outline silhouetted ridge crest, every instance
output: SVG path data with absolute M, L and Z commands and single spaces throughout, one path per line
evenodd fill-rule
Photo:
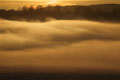
M 34 7 L 32 4 L 30 7 L 25 6 L 21 9 L 17 10 L 11 9 L 12 10 L 7 10 L 1 9 L 0 12 L 0 17 L 4 19 L 13 20 L 19 20 L 36 21 L 46 21 L 52 18 L 54 19 L 61 20 L 79 20 L 84 19 L 88 20 L 103 21 L 110 21 L 119 22 L 120 20 L 120 5 L 118 4 L 102 4 L 100 5 L 83 6 L 78 5 L 64 6 L 58 6 L 60 5 L 54 6 L 50 6 L 50 5 L 46 7 L 44 7 L 40 5 L 35 8 Z

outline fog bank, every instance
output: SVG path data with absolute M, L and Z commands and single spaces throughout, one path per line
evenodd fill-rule
M 104 23 L 88 21 L 71 20 L 71 21 L 67 20 L 53 21 L 46 22 L 44 23 L 36 22 L 32 23 L 24 22 L 11 21 L 3 20 L 1 18 L 0 23 L 0 67 L 1 67 L 0 71 L 25 71 L 25 69 L 36 71 L 56 71 L 60 72 L 61 71 L 77 71 L 85 70 L 106 71 L 112 71 L 119 72 L 120 70 L 120 62 L 119 64 L 120 58 L 120 24 L 110 23 Z

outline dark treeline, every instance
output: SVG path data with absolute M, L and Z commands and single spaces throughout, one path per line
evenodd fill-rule
M 70 73 L 67 74 L 65 73 L 61 74 L 49 73 L 50 74 L 46 73 L 47 74 L 43 73 L 2 73 L 4 74 L 0 73 L 0 80 L 120 80 L 120 75 L 118 74 L 77 74 L 79 73 L 73 74 L 75 73 L 71 74 L 72 73 L 68 74 Z
M 75 20 L 84 19 L 88 20 L 105 21 L 109 21 L 120 22 L 120 5 L 118 4 L 105 4 L 101 5 L 87 6 L 74 5 L 68 6 L 51 6 L 43 7 L 40 5 L 35 8 L 33 6 L 27 7 L 25 5 L 22 9 L 16 10 L 13 9 L 9 10 L 0 9 L 0 18 L 11 20 L 20 20 L 35 21 L 37 20 L 42 21 L 46 21 L 50 19 L 51 18 L 59 20 Z M 110 9 L 110 6 L 114 6 L 114 8 Z

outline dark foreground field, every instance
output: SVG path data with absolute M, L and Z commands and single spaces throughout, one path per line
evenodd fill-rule
M 56 73 L 52 74 L 54 73 L 50 74 L 52 73 L 47 74 L 43 73 L 45 74 L 41 73 L 43 74 L 39 73 L 0 73 L 0 80 L 120 80 L 120 74 L 77 74 L 79 73 L 75 74 L 70 74 L 72 73 L 68 74 L 54 74 Z

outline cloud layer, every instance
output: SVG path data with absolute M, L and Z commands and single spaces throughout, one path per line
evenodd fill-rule
M 61 71 L 77 71 L 82 70 L 107 71 L 111 71 L 120 72 L 120 62 L 119 64 L 120 58 L 120 24 L 112 23 L 104 23 L 88 21 L 76 21 L 78 20 L 72 21 L 63 20 L 59 21 L 52 21 L 43 23 L 37 22 L 32 23 L 24 22 L 10 21 L 4 20 L 0 20 L 0 71 L 33 71 L 56 71 L 60 72 Z
M 32 23 L 22 22 L 18 22 L 2 20 L 0 22 L 1 25 L 0 30 L 0 49 L 3 50 L 16 50 L 21 49 L 38 48 L 52 47 L 57 46 L 70 45 L 70 44 L 84 41 L 93 40 L 111 41 L 119 41 L 120 39 L 120 32 L 119 24 L 101 23 L 86 21 L 54 21 L 43 23 Z

